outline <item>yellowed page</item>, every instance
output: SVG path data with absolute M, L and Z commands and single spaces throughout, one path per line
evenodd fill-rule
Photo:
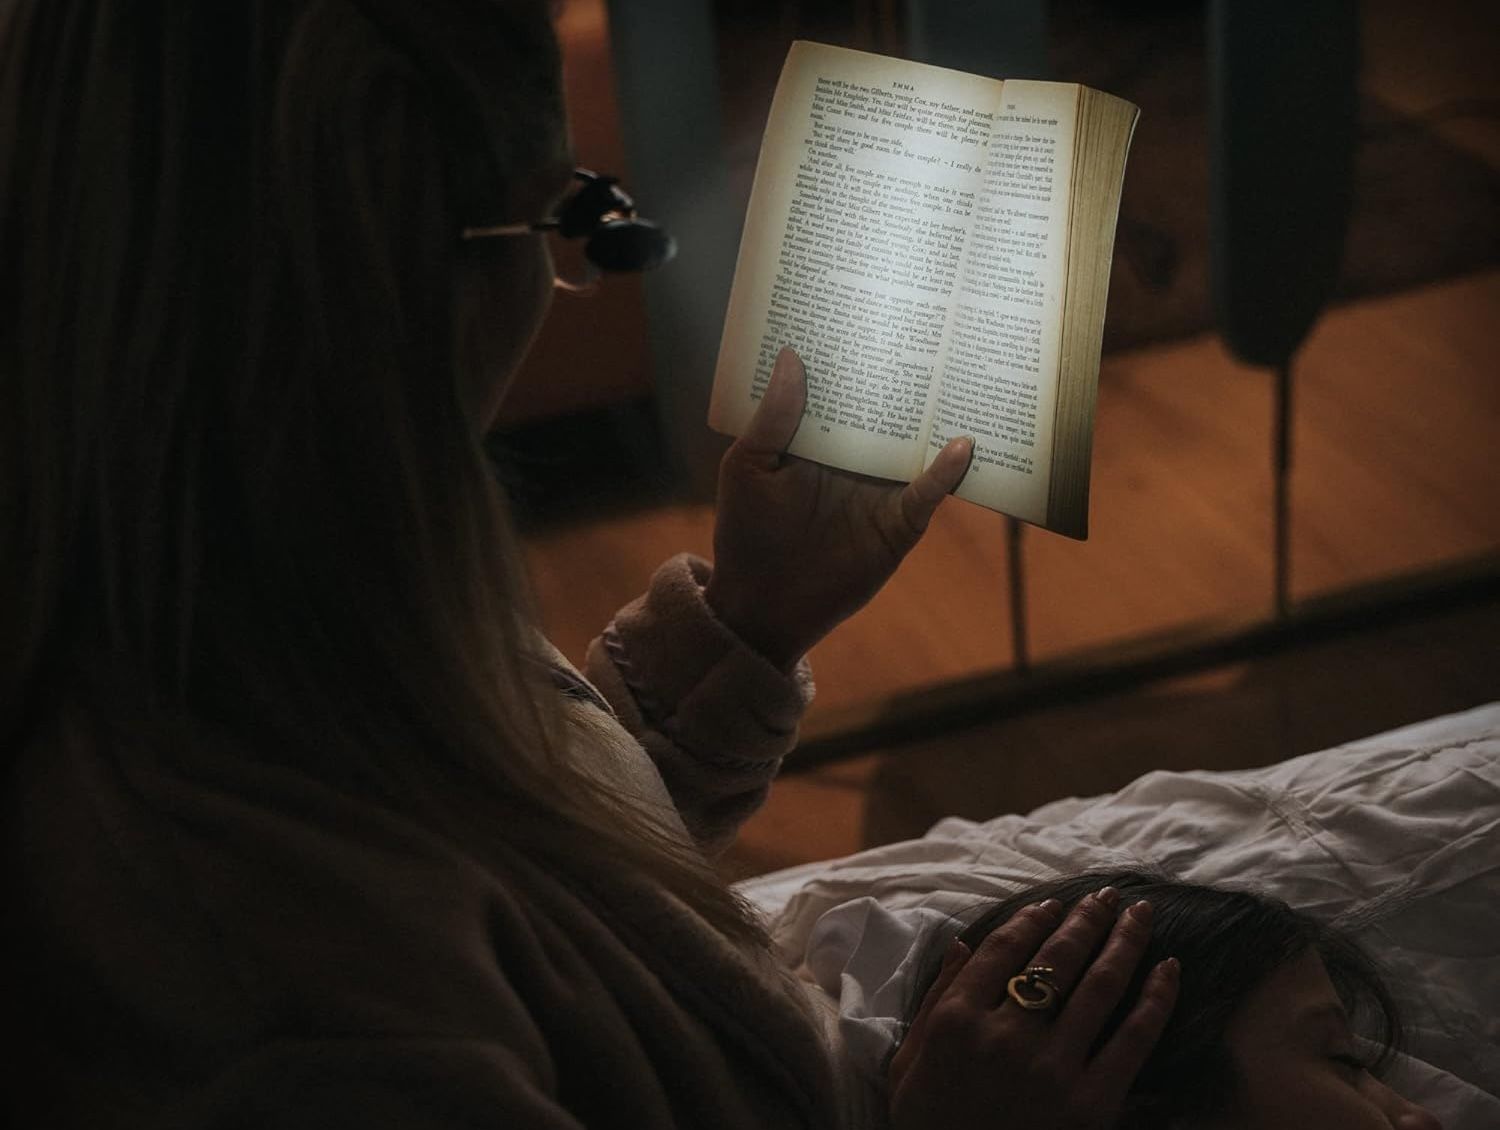
M 1079 89 L 1078 85 L 1008 79 L 1004 85 L 960 279 L 942 362 L 926 455 L 928 463 L 953 435 L 972 434 L 976 440 L 975 457 L 957 495 L 1031 522 L 1046 524 L 1061 336 Z
M 784 343 L 796 347 L 807 366 L 809 389 L 808 409 L 791 451 L 827 464 L 888 478 L 909 479 L 921 471 L 933 376 L 975 203 L 1000 83 L 936 67 L 799 41 L 791 49 L 776 91 L 754 184 L 720 350 L 709 420 L 714 429 L 740 435 L 765 387 L 775 355 Z

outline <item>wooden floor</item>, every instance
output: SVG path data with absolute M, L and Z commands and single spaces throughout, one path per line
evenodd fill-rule
M 1379 629 L 1297 659 L 1229 668 L 1073 710 L 1060 709 L 984 731 L 953 735 L 784 780 L 745 831 L 729 865 L 737 875 L 834 855 L 919 832 L 948 811 L 975 815 L 1022 811 L 1060 795 L 1106 791 L 1151 768 L 1259 765 L 1439 712 L 1500 698 L 1500 607 L 1385 632 Z M 1292 592 L 1303 597 L 1500 551 L 1500 400 L 1494 319 L 1500 311 L 1500 271 L 1336 309 L 1323 320 L 1298 365 Z M 1236 364 L 1209 337 L 1107 360 L 1101 389 L 1092 538 L 1083 545 L 1028 529 L 1025 542 L 1031 651 L 1039 661 L 1197 623 L 1234 621 L 1271 611 L 1268 376 Z M 1003 520 L 991 512 L 950 500 L 922 544 L 879 598 L 813 652 L 820 694 L 807 724 L 814 731 L 865 715 L 887 698 L 1010 665 Z M 577 657 L 614 609 L 641 589 L 656 564 L 677 550 L 709 553 L 712 517 L 707 507 L 675 505 L 539 534 L 527 546 L 546 625 L 563 651 Z
M 1277 658 L 1246 663 L 866 756 L 783 779 L 725 864 L 728 874 L 748 874 L 915 834 L 949 811 L 977 817 L 1028 809 L 1060 795 L 1105 792 L 1152 768 L 1258 765 L 1500 695 L 1500 604 L 1367 630 Z M 1500 551 L 1500 331 L 1500 269 L 1335 308 L 1318 325 L 1295 364 L 1292 592 L 1299 599 Z M 1084 545 L 1028 529 L 1024 539 L 1030 653 L 1043 661 L 1197 624 L 1242 620 L 1271 613 L 1271 374 L 1238 364 L 1209 336 L 1106 358 L 1101 374 L 1090 541 Z M 1003 519 L 988 511 L 949 500 L 926 538 L 884 593 L 813 653 L 819 691 L 808 729 L 835 727 L 893 697 L 1008 667 L 1012 653 Z M 680 549 L 709 555 L 712 517 L 706 506 L 667 506 L 538 532 L 527 545 L 544 624 L 564 652 L 576 658 L 618 605 L 639 592 L 657 563 Z M 1458 4 L 1436 6 L 1476 31 L 1378 0 L 1366 4 L 1366 77 L 1392 105 L 1412 113 L 1452 98 L 1496 95 L 1491 52 L 1474 47 L 1493 19 Z M 1494 123 L 1461 119 L 1438 124 L 1445 137 L 1500 167 L 1500 140 Z
M 1191 676 L 1160 680 L 1131 692 L 1091 698 L 902 744 L 803 772 L 785 771 L 766 806 L 749 822 L 722 866 L 726 877 L 737 878 L 913 837 L 949 814 L 979 820 L 1033 809 L 1057 798 L 1108 793 L 1153 770 L 1232 770 L 1266 765 L 1407 724 L 1500 699 L 1500 598 L 1441 614 L 1377 626 L 1268 658 L 1216 667 Z
M 1500 549 L 1500 461 L 1494 457 L 1500 410 L 1494 317 L 1500 310 L 1500 271 L 1337 308 L 1318 325 L 1296 365 L 1292 564 L 1293 596 L 1310 595 Z M 1231 360 L 1211 335 L 1187 342 L 1106 358 L 1101 376 L 1090 540 L 1082 544 L 1028 528 L 1024 539 L 1031 653 L 1041 660 L 1132 637 L 1271 610 L 1271 375 Z M 815 713 L 836 712 L 882 696 L 1007 666 L 1011 656 L 1004 521 L 993 512 L 951 499 L 887 590 L 812 654 L 820 687 Z M 528 542 L 532 572 L 548 629 L 564 652 L 577 657 L 615 608 L 638 592 L 663 558 L 682 549 L 710 556 L 712 513 L 709 506 L 675 505 L 540 532 Z

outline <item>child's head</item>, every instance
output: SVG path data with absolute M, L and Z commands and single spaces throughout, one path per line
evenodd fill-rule
M 1347 936 L 1271 897 L 1177 882 L 1137 871 L 1090 873 L 1042 883 L 982 909 L 957 935 L 971 948 L 1025 906 L 1051 897 L 1068 906 L 1107 885 L 1120 891 L 1122 908 L 1145 898 L 1154 909 L 1151 941 L 1135 981 L 1099 1039 L 1106 1040 L 1134 1003 L 1146 973 L 1167 956 L 1181 961 L 1180 993 L 1166 1030 L 1134 1084 L 1120 1125 L 1133 1128 L 1206 1127 L 1278 1128 L 1433 1126 L 1429 1116 L 1389 1091 L 1376 1077 L 1402 1042 L 1402 1028 L 1395 1004 L 1370 959 Z M 907 1016 L 913 1015 L 936 976 L 950 933 L 933 940 L 914 985 Z

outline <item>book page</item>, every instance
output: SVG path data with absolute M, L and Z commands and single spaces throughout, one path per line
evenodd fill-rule
M 970 434 L 976 438 L 975 456 L 957 495 L 1041 525 L 1046 522 L 1065 285 L 1079 86 L 1068 84 L 1007 79 L 994 125 L 971 237 L 963 262 L 926 454 L 928 463 L 952 436 Z
M 992 80 L 905 61 L 799 41 L 793 45 L 778 86 L 756 176 L 716 373 L 709 423 L 718 430 L 740 435 L 763 392 L 776 354 L 785 343 L 799 350 L 808 374 L 808 404 L 791 451 L 832 465 L 888 478 L 911 479 L 924 464 L 922 437 L 933 393 L 933 373 L 976 200 L 1000 84 Z

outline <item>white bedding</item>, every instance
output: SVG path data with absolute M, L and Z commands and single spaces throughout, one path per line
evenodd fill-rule
M 1147 864 L 1189 881 L 1268 890 L 1293 905 L 1348 928 L 1383 964 L 1409 1027 L 1411 1057 L 1398 1066 L 1397 1087 L 1437 1112 L 1447 1130 L 1494 1130 L 1500 1126 L 1500 917 L 1500 702 L 1256 770 L 1224 773 L 1150 773 L 1111 796 L 1059 801 L 1028 814 L 978 822 L 944 819 L 921 838 L 749 880 L 740 889 L 769 916 L 777 946 L 839 1004 L 841 1029 L 857 1061 L 873 1071 L 887 1048 L 903 1006 L 907 960 L 921 930 L 948 915 L 1042 877 L 1114 865 Z

